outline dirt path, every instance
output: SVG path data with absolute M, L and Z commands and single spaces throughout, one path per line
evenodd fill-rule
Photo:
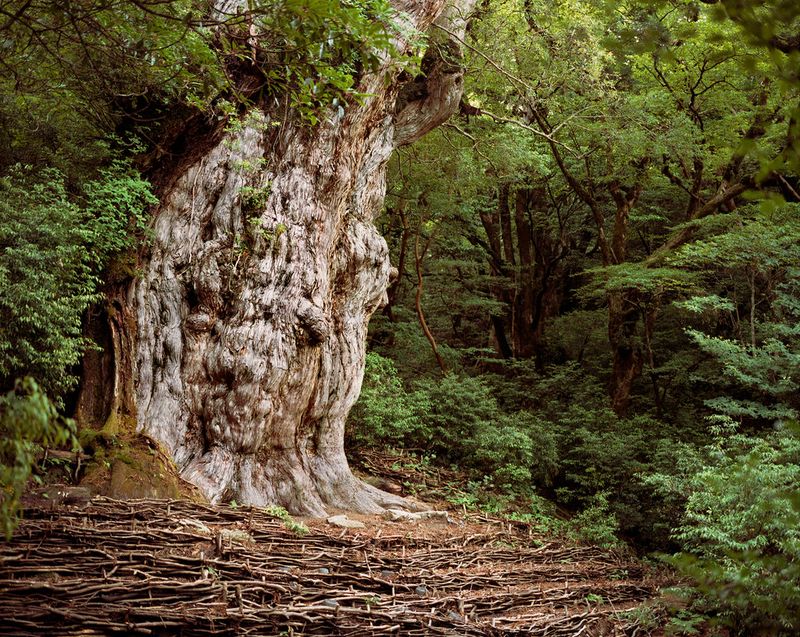
M 477 518 L 427 522 L 423 525 L 365 519 L 365 529 L 341 530 L 320 521 L 310 521 L 308 534 L 298 535 L 261 509 L 202 506 L 185 501 L 143 500 L 125 502 L 96 498 L 83 507 L 29 510 L 11 542 L 0 544 L 0 635 L 71 635 L 140 634 L 163 635 L 508 635 L 586 636 L 646 634 L 641 605 L 657 594 L 658 582 L 647 578 L 639 564 L 596 548 L 567 546 L 530 535 L 524 529 Z

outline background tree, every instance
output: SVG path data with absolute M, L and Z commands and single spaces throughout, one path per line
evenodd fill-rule
M 537 489 L 573 511 L 593 507 L 615 517 L 622 533 L 644 546 L 676 547 L 683 541 L 670 533 L 681 522 L 685 500 L 642 479 L 649 474 L 694 475 L 713 436 L 706 419 L 724 407 L 751 435 L 766 436 L 772 418 L 793 419 L 792 410 L 763 389 L 781 385 L 767 371 L 769 357 L 786 357 L 758 326 L 786 322 L 785 304 L 770 291 L 791 281 L 787 244 L 797 242 L 793 208 L 751 207 L 751 199 L 796 201 L 794 163 L 796 86 L 781 79 L 793 56 L 741 35 L 741 22 L 718 18 L 715 8 L 676 3 L 647 3 L 608 7 L 600 3 L 539 4 L 508 1 L 486 8 L 468 33 L 466 88 L 459 115 L 425 140 L 401 151 L 392 165 L 389 205 L 382 223 L 401 268 L 389 319 L 373 322 L 372 347 L 394 361 L 407 393 L 430 392 L 439 382 L 410 313 L 415 278 L 402 255 L 403 238 L 435 227 L 423 273 L 428 324 L 454 378 L 469 378 L 491 388 L 496 429 L 521 410 L 526 417 L 512 421 L 515 433 L 536 440 L 536 431 L 546 431 L 556 445 L 555 456 L 508 456 L 530 476 L 513 487 L 516 494 Z M 435 453 L 497 481 L 472 444 L 496 451 L 505 444 L 497 437 L 463 433 L 464 449 Z M 731 369 L 750 369 L 753 377 L 728 376 L 716 358 L 724 351 L 740 360 Z M 461 398 L 459 420 L 486 419 L 484 408 Z M 418 448 L 420 439 L 412 428 L 407 437 Z M 703 308 L 696 317 L 686 307 Z

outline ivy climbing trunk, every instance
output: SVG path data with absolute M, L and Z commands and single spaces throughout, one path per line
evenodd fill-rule
M 361 389 L 368 319 L 384 300 L 391 272 L 387 245 L 372 224 L 385 196 L 385 165 L 395 146 L 410 143 L 445 120 L 459 104 L 463 78 L 456 41 L 430 48 L 424 77 L 398 79 L 398 67 L 388 59 L 381 70 L 361 78 L 358 91 L 369 96 L 310 129 L 276 106 L 252 110 L 241 127 L 205 148 L 179 170 L 171 186 L 165 190 L 153 222 L 153 238 L 140 275 L 128 290 L 124 312 L 135 326 L 127 341 L 134 354 L 133 370 L 117 370 L 133 378 L 138 429 L 161 443 L 171 454 L 182 476 L 215 502 L 232 499 L 256 505 L 278 504 L 297 514 L 321 515 L 334 508 L 375 512 L 400 500 L 365 484 L 351 474 L 343 449 L 345 420 Z M 393 3 L 407 26 L 425 32 L 438 20 L 452 33 L 462 34 L 474 0 L 457 0 L 446 8 L 444 0 L 398 0 Z M 431 40 L 443 38 L 438 29 Z

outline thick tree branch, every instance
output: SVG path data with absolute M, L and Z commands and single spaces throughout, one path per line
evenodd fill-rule
M 429 45 L 422 62 L 422 73 L 403 86 L 397 98 L 396 107 L 394 139 L 395 148 L 412 143 L 443 123 L 458 110 L 463 90 L 463 80 L 464 70 L 461 48 L 468 21 L 476 0 L 460 0 L 451 4 L 432 26 L 448 34 L 447 38 L 431 36 Z
M 692 220 L 699 220 L 716 212 L 721 206 L 742 194 L 749 188 L 751 184 L 740 182 L 729 186 L 720 188 L 717 193 L 702 206 L 698 208 L 692 216 Z M 688 225 L 672 236 L 646 260 L 646 264 L 650 266 L 656 265 L 672 252 L 692 239 L 696 231 L 696 226 Z

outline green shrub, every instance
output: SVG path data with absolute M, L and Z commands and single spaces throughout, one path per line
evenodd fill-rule
M 558 467 L 556 440 L 549 423 L 526 411 L 521 410 L 508 413 L 500 409 L 489 385 L 481 378 L 451 373 L 440 379 L 426 379 L 416 384 L 428 397 L 429 410 L 419 416 L 431 435 L 429 445 L 438 457 L 450 461 L 477 478 L 488 477 L 495 488 L 514 495 L 530 495 L 536 485 L 550 485 Z
M 398 376 L 394 363 L 390 360 L 374 352 L 369 352 L 366 357 L 365 373 L 360 396 L 349 415 L 347 430 L 347 436 L 350 446 L 369 445 L 390 445 L 411 447 L 428 437 L 429 433 L 419 415 L 429 411 L 427 396 L 421 392 L 407 392 Z
M 415 384 L 415 388 L 428 396 L 429 408 L 421 417 L 430 436 L 429 444 L 438 457 L 448 460 L 466 468 L 470 466 L 474 447 L 470 442 L 474 441 L 476 432 L 488 430 L 498 420 L 499 410 L 489 388 L 481 379 L 460 374 L 450 373 L 443 377 L 422 379 Z
M 491 394 L 490 389 L 481 379 L 453 373 L 437 378 L 432 377 L 420 379 L 412 392 L 406 390 L 392 361 L 373 352 L 367 355 L 365 375 L 360 398 L 351 412 L 348 423 L 348 441 L 351 446 L 388 444 L 432 453 L 441 460 L 456 465 L 476 479 L 487 478 L 494 487 L 515 495 L 530 494 L 534 484 L 549 485 L 557 469 L 557 451 L 555 438 L 547 423 L 524 411 L 508 414 L 501 411 Z
M 76 382 L 73 371 L 88 343 L 82 336 L 81 316 L 90 303 L 97 300 L 98 277 L 111 258 L 134 245 L 134 230 L 142 228 L 144 208 L 155 201 L 147 185 L 123 162 L 117 161 L 100 172 L 99 179 L 85 184 L 83 191 L 84 205 L 78 205 L 82 197 L 69 197 L 63 174 L 53 169 L 31 170 L 17 166 L 0 179 L 0 338 L 0 390 L 9 390 L 17 377 L 31 376 L 36 378 L 44 390 L 57 404 Z
M 608 504 L 625 532 L 645 536 L 651 535 L 650 527 L 653 522 L 651 511 L 653 504 L 649 489 L 640 484 L 639 477 L 648 471 L 664 428 L 663 424 L 643 415 L 621 420 L 608 408 L 591 408 L 575 405 L 563 414 L 553 425 L 558 434 L 561 472 L 558 476 L 557 491 L 560 502 L 571 507 L 583 507 L 591 505 L 598 493 L 606 494 Z
M 480 423 L 480 427 L 473 432 L 471 438 L 465 441 L 466 445 L 472 449 L 471 462 L 474 467 L 491 476 L 495 486 L 510 492 L 529 493 L 535 484 L 549 487 L 558 468 L 558 457 L 555 437 L 547 424 L 528 412 L 521 411 L 513 414 L 499 414 L 495 423 Z
M 117 159 L 109 166 L 100 170 L 98 176 L 84 186 L 82 195 L 85 211 L 91 221 L 92 232 L 90 250 L 98 268 L 105 268 L 113 258 L 128 250 L 135 249 L 139 238 L 145 235 L 147 219 L 145 213 L 149 206 L 155 205 L 158 201 L 152 193 L 150 185 L 125 161 Z
M 797 431 L 783 431 L 766 440 L 736 435 L 709 450 L 710 464 L 687 480 L 689 494 L 684 521 L 676 531 L 676 537 L 685 544 L 685 550 L 674 557 L 673 562 L 681 574 L 692 578 L 714 612 L 740 634 L 769 634 L 796 635 L 800 629 L 800 495 L 800 438 Z
M 77 444 L 74 422 L 60 417 L 54 405 L 33 379 L 27 378 L 17 382 L 15 389 L 0 397 L 0 531 L 9 539 L 16 525 L 20 499 L 32 471 L 37 451 L 43 447 L 73 446 Z
M 620 527 L 617 518 L 611 510 L 607 495 L 603 493 L 597 493 L 591 499 L 588 505 L 570 520 L 567 526 L 567 535 L 574 540 L 584 543 L 596 545 L 605 548 L 612 548 L 620 545 L 621 543 L 617 536 Z
M 543 373 L 536 372 L 536 362 L 532 359 L 515 359 L 494 364 L 501 365 L 502 374 L 488 374 L 483 377 L 492 389 L 492 394 L 502 409 L 511 412 L 522 409 L 537 413 L 548 419 L 557 419 L 574 405 L 593 405 L 599 408 L 608 402 L 607 392 L 595 377 L 588 374 L 577 362 L 548 366 Z
M 88 216 L 77 206 L 68 200 L 61 175 L 53 170 L 42 170 L 36 178 L 18 166 L 10 175 L 0 179 L 0 286 L 3 292 L 0 296 L 0 389 L 8 390 L 18 376 L 30 375 L 39 379 L 48 395 L 61 396 L 76 382 L 67 369 L 77 363 L 85 346 L 81 333 L 81 313 L 95 297 L 96 281 L 92 274 L 86 246 L 93 240 Z

